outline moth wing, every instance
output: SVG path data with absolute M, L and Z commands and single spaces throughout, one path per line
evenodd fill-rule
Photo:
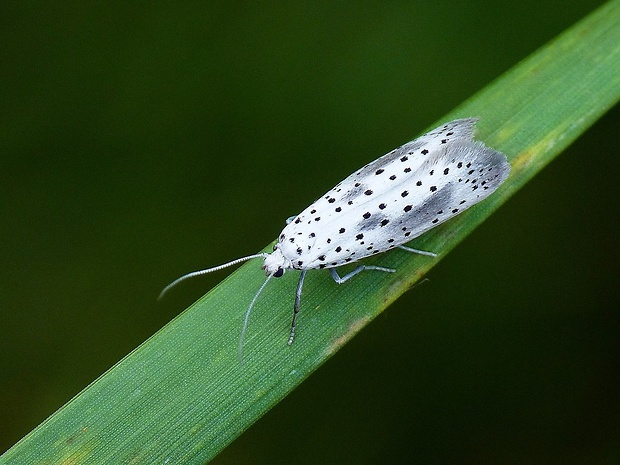
M 376 177 L 378 172 L 390 172 L 399 170 L 401 165 L 405 162 L 410 173 L 415 171 L 426 161 L 445 147 L 461 141 L 465 142 L 473 140 L 475 125 L 479 118 L 466 118 L 452 121 L 441 126 L 393 150 L 387 154 L 369 163 L 346 178 L 304 210 L 293 220 L 303 224 L 309 214 L 313 215 L 318 212 L 325 218 L 339 215 L 334 215 L 336 207 L 340 205 L 343 211 L 348 207 L 370 200 L 363 195 L 369 189 L 378 191 L 392 186 L 383 179 Z
M 491 195 L 503 182 L 510 173 L 510 165 L 504 154 L 488 147 L 480 142 L 462 142 L 448 147 L 441 153 L 429 160 L 420 169 L 423 174 L 433 171 L 433 175 L 427 175 L 429 179 L 433 178 L 432 186 L 428 186 L 429 194 L 426 198 L 412 209 L 402 224 L 411 232 L 407 240 L 417 237 L 436 226 L 450 219 Z M 434 185 L 437 190 L 429 192 Z
M 431 154 L 435 153 L 442 148 L 442 146 L 453 144 L 458 141 L 473 141 L 475 125 L 479 118 L 466 118 L 452 121 L 432 130 L 392 151 L 368 164 L 342 181 L 339 186 L 354 186 L 355 183 L 370 177 L 379 169 L 385 169 L 392 165 L 396 165 L 402 157 L 406 156 L 408 165 L 413 169 L 421 165 Z
M 504 155 L 473 140 L 475 118 L 454 121 L 434 130 L 370 163 L 344 180 L 298 215 L 284 230 L 280 238 L 285 255 L 292 260 L 293 266 L 300 269 L 333 267 L 390 249 L 413 239 L 490 195 L 508 175 L 510 167 Z

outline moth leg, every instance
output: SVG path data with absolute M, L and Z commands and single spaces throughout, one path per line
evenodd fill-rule
M 349 273 L 341 277 L 340 277 L 335 268 L 330 268 L 330 272 L 334 280 L 337 284 L 341 284 L 347 281 L 356 275 L 365 270 L 374 270 L 393 273 L 397 270 L 394 269 L 381 267 L 377 266 L 367 265 L 361 265 Z
M 394 273 L 395 269 L 369 265 L 360 265 L 355 269 L 342 277 L 340 277 L 335 269 L 331 267 L 330 272 L 332 277 L 336 283 L 341 284 L 347 281 L 354 276 L 365 270 L 373 270 Z M 297 318 L 300 308 L 301 297 L 303 284 L 307 270 L 302 270 L 301 272 L 299 281 L 297 286 L 294 307 L 294 311 L 288 345 L 292 344 L 294 340 Z
M 297 316 L 299 312 L 300 308 L 300 304 L 303 284 L 307 270 L 302 270 L 299 281 L 297 286 L 294 307 L 294 312 L 292 321 L 290 334 L 288 342 L 288 346 L 292 344 L 294 339 L 296 326 Z
M 399 248 L 408 252 L 415 253 L 422 255 L 433 257 L 437 257 L 437 254 L 432 252 L 424 251 L 416 249 L 401 245 L 397 246 L 397 248 Z

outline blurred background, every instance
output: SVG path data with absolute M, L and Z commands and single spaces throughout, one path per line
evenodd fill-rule
M 590 0 L 517 2 L 333 2 L 252 4 L 245 2 L 5 2 L 0 8 L 0 140 L 0 452 L 4 451 L 224 277 L 226 272 L 187 283 L 162 304 L 155 304 L 160 288 L 183 273 L 255 252 L 275 238 L 287 219 L 358 167 L 410 139 L 603 2 Z M 404 295 L 333 358 L 221 454 L 213 463 L 617 463 L 620 458 L 620 322 L 618 214 L 618 134 L 620 110 L 612 110 L 435 268 L 427 282 Z

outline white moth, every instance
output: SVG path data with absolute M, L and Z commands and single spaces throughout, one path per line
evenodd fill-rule
M 293 343 L 304 279 L 308 270 L 328 268 L 336 283 L 342 284 L 365 269 L 395 273 L 394 269 L 360 264 L 357 268 L 341 277 L 335 268 L 395 248 L 431 256 L 435 254 L 405 247 L 404 244 L 471 207 L 493 193 L 508 176 L 510 167 L 505 155 L 473 140 L 476 117 L 449 122 L 398 148 L 368 164 L 345 179 L 296 216 L 290 218 L 279 236 L 272 253 L 260 253 L 241 258 L 219 266 L 186 274 L 164 288 L 160 297 L 179 282 L 188 278 L 212 272 L 255 258 L 261 258 L 267 278 L 255 295 L 246 312 L 240 343 L 240 353 L 251 309 L 271 277 L 281 277 L 287 269 L 301 271 L 296 293 L 292 323 L 288 343 Z

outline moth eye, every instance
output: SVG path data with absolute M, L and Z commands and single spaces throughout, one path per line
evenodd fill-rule
M 283 269 L 285 268 L 278 268 L 278 270 L 272 275 L 277 278 L 284 276 L 283 275 L 285 270 Z

